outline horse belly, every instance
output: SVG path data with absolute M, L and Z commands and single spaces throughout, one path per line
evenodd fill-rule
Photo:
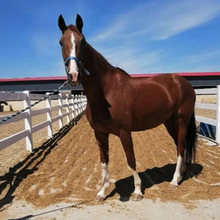
M 132 131 L 141 131 L 157 127 L 158 126 L 168 120 L 171 115 L 172 114 L 168 114 L 161 116 L 161 114 L 151 114 L 153 115 L 143 117 L 141 118 L 136 119 L 136 120 L 133 124 Z
M 136 108 L 133 119 L 133 123 L 132 130 L 134 131 L 138 131 L 150 129 L 156 127 L 161 124 L 168 120 L 171 116 L 172 115 L 174 114 L 175 110 L 174 106 L 167 100 L 165 99 L 164 101 L 156 103 L 153 103 L 149 104 L 145 102 L 145 104 L 140 105 L 139 108 Z

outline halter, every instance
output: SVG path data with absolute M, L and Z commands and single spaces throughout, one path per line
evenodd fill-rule
M 68 56 L 64 62 L 64 63 L 66 67 L 67 62 L 70 60 L 75 60 L 79 68 L 79 70 L 81 70 L 85 73 L 87 74 L 85 75 L 90 75 L 90 73 L 84 66 L 84 64 L 75 57 L 69 56 L 69 58 Z

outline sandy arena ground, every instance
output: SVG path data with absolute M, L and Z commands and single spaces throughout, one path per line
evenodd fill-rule
M 101 168 L 99 160 L 99 153 L 93 133 L 84 115 L 81 120 L 75 125 L 66 126 L 51 139 L 45 142 L 46 138 L 40 133 L 35 136 L 35 150 L 31 154 L 25 151 L 24 145 L 18 143 L 1 151 L 0 152 L 0 219 L 126 219 L 190 219 L 220 219 L 220 148 L 215 146 L 208 146 L 205 141 L 198 140 L 196 163 L 192 165 L 192 170 L 178 187 L 171 187 L 169 183 L 172 178 L 176 162 L 176 151 L 173 141 L 168 135 L 163 125 L 147 131 L 132 133 L 133 138 L 138 171 L 142 181 L 142 190 L 145 198 L 140 202 L 129 201 L 130 196 L 134 189 L 132 176 L 127 164 L 122 147 L 118 138 L 112 135 L 110 137 L 110 155 L 109 172 L 112 185 L 108 191 L 108 198 L 100 204 L 94 203 L 93 200 L 101 184 Z M 1 135 L 6 132 L 4 128 Z

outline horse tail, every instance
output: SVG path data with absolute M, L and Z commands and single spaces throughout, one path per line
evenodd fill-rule
M 193 113 L 190 120 L 187 128 L 186 141 L 186 163 L 189 164 L 193 161 L 194 162 L 195 162 L 196 152 L 196 148 L 197 136 L 196 132 L 197 132 L 195 120 L 195 116 L 194 111 Z

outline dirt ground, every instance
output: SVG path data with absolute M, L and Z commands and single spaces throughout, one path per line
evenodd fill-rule
M 198 216 L 205 219 L 220 219 L 220 213 L 219 208 L 220 202 L 220 148 L 215 146 L 208 146 L 205 141 L 198 139 L 196 163 L 192 165 L 191 171 L 177 188 L 170 185 L 176 162 L 176 151 L 173 141 L 168 135 L 163 125 L 150 130 L 132 134 L 137 162 L 137 167 L 142 183 L 142 189 L 145 199 L 137 203 L 130 201 L 126 203 L 134 189 L 133 178 L 127 164 L 122 147 L 118 138 L 112 135 L 110 137 L 110 156 L 109 171 L 111 182 L 107 199 L 99 206 L 92 201 L 101 185 L 101 168 L 99 160 L 99 153 L 93 133 L 84 115 L 77 124 L 73 123 L 65 127 L 51 139 L 45 142 L 45 138 L 40 133 L 34 145 L 44 142 L 30 154 L 18 145 L 0 151 L 0 209 L 0 219 L 16 218 L 21 217 L 39 219 L 72 219 L 73 215 L 77 219 L 96 218 L 97 212 L 101 212 L 106 219 L 119 218 L 121 214 L 125 214 L 123 219 L 157 219 L 157 210 L 161 211 L 164 215 L 169 217 L 175 209 L 180 211 L 186 218 Z M 144 206 L 148 206 L 144 210 L 152 215 L 145 215 L 140 209 Z

